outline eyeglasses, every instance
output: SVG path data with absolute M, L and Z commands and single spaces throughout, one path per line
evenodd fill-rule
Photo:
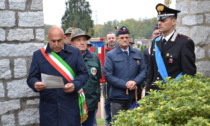
M 153 33 L 153 35 L 161 35 L 163 33 Z
M 119 39 L 127 39 L 131 37 L 129 37 L 119 37 Z

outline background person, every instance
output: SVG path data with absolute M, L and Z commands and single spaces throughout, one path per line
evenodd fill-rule
M 149 48 L 144 49 L 144 53 L 143 54 L 145 63 L 147 67 L 148 70 L 149 62 L 149 57 L 150 59 L 149 55 L 151 54 L 151 46 L 147 47 Z M 161 36 L 162 33 L 159 31 L 158 24 L 154 27 L 152 35 L 152 40 L 153 40 L 158 37 Z
M 39 92 L 40 96 L 39 112 L 40 116 L 40 126 L 80 126 L 80 114 L 78 102 L 78 90 L 84 85 L 88 78 L 88 73 L 81 54 L 78 48 L 77 48 L 64 44 L 64 33 L 62 29 L 58 27 L 53 27 L 49 29 L 48 36 L 48 43 L 46 47 L 41 49 L 34 52 L 27 81 L 28 86 L 33 89 L 34 92 Z M 72 71 L 78 76 L 70 81 L 57 68 L 64 70 L 65 69 L 61 68 L 62 65 L 57 64 L 57 66 L 52 65 L 50 61 L 44 56 L 48 56 L 51 54 L 58 56 L 64 62 L 66 62 L 66 66 L 71 67 Z M 63 78 L 64 84 L 64 88 L 46 88 L 47 86 L 42 81 L 41 75 L 42 73 L 50 75 L 58 76 Z M 56 59 L 58 58 L 53 57 Z M 71 78 L 70 76 L 67 77 Z
M 134 45 L 135 43 L 133 38 L 130 38 L 130 40 L 129 45 L 134 48 Z
M 110 84 L 107 83 L 107 82 L 104 84 L 102 84 L 103 93 L 104 101 L 104 106 L 106 117 L 105 116 L 106 124 L 104 125 L 109 126 L 111 125 L 112 118 L 111 115 L 111 106 L 110 102 L 109 97 Z M 105 53 L 106 53 L 115 48 L 116 44 L 116 35 L 113 33 L 109 33 L 107 34 L 106 35 L 106 40 Z
M 94 45 L 90 43 L 90 41 L 87 41 L 87 48 L 89 49 Z
M 64 42 L 69 45 L 71 45 L 71 41 L 70 40 L 72 31 L 77 27 L 68 27 L 70 28 L 66 29 L 64 38 Z
M 85 93 L 86 100 L 88 109 L 88 117 L 86 121 L 82 123 L 82 126 L 93 126 L 94 121 L 98 107 L 98 103 L 100 100 L 100 87 L 101 69 L 101 65 L 100 61 L 98 57 L 95 53 L 89 51 L 88 48 L 88 41 L 91 37 L 89 35 L 85 34 L 85 32 L 78 28 L 73 30 L 71 37 L 71 42 L 72 46 L 79 48 L 80 51 L 83 56 L 84 61 L 89 73 L 89 78 L 85 85 L 82 87 Z

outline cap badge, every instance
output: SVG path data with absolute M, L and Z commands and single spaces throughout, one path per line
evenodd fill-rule
M 160 15 L 160 12 L 164 10 L 164 6 L 162 5 L 161 5 L 157 7 L 157 10 Z
M 127 28 L 123 27 L 123 31 L 126 31 L 126 29 Z

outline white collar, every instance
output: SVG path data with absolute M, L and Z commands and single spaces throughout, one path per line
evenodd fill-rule
M 125 50 L 121 48 L 121 49 L 123 52 L 126 51 L 128 52 L 128 56 L 129 54 L 129 47 Z
M 173 34 L 174 34 L 175 30 L 172 31 L 174 32 L 172 32 L 168 35 L 166 37 L 162 37 L 162 41 L 164 38 L 166 41 L 166 42 L 170 39 Z

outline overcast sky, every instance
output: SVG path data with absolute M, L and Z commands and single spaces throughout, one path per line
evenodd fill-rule
M 92 15 L 92 19 L 93 19 L 95 24 L 103 24 L 104 22 L 111 21 L 115 20 L 115 19 L 119 21 L 128 19 L 129 18 L 140 19 L 156 17 L 157 15 L 157 11 L 156 13 L 155 6 L 159 3 L 164 3 L 164 0 L 87 0 L 90 4 L 90 8 L 93 12 Z M 64 14 L 65 10 L 65 0 L 43 0 L 44 21 L 45 24 L 48 24 L 60 26 L 61 24 L 61 19 Z M 172 5 L 170 7 L 175 8 L 174 0 L 172 0 Z

